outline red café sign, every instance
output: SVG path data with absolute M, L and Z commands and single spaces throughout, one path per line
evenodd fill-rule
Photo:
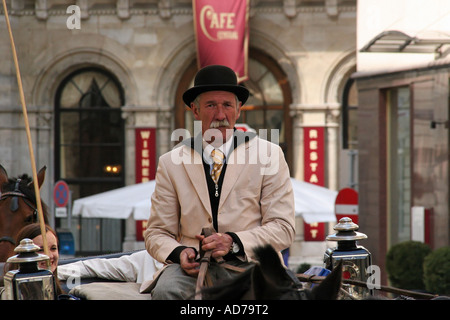
M 236 72 L 238 78 L 238 82 L 244 81 L 248 78 L 247 65 L 249 29 L 248 28 L 249 0 L 193 0 L 194 22 L 194 26 L 196 35 L 197 51 L 197 60 L 200 68 L 209 65 L 218 64 L 228 66 Z
M 324 186 L 325 181 L 324 176 L 325 169 L 324 168 L 324 127 L 304 127 L 304 181 L 321 186 Z M 325 223 L 316 223 L 310 224 L 304 223 L 304 241 L 325 241 Z

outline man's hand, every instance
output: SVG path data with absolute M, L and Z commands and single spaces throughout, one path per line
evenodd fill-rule
M 198 275 L 199 271 L 199 263 L 195 261 L 196 255 L 195 250 L 191 248 L 185 248 L 180 254 L 180 265 L 183 270 L 189 275 L 194 277 Z
M 200 235 L 196 235 L 197 239 L 201 241 L 202 247 L 201 247 L 203 251 L 207 251 L 212 250 L 212 257 L 215 258 L 222 257 L 229 253 L 233 240 L 231 236 L 227 234 L 215 233 L 207 237 Z

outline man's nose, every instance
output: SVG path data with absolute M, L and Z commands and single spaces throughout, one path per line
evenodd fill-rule
M 222 120 L 226 118 L 224 110 L 224 106 L 220 104 L 219 104 L 216 110 L 215 118 L 218 120 Z

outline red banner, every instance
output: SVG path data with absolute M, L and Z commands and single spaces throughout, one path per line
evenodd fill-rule
M 146 182 L 155 179 L 156 169 L 156 128 L 139 128 L 135 130 L 135 169 L 136 183 Z M 143 233 L 146 228 L 147 220 L 136 220 L 136 241 L 144 241 Z
M 304 127 L 304 181 L 313 184 L 324 186 L 325 182 L 324 174 L 325 170 L 324 165 L 324 158 L 325 154 L 324 149 L 324 127 Z M 308 224 L 304 223 L 304 237 L 305 241 L 325 241 L 325 223 L 320 223 Z
M 248 79 L 248 70 L 247 63 L 249 34 L 248 23 L 249 7 L 248 0 L 193 0 L 194 24 L 197 46 L 197 59 L 199 68 L 209 65 L 218 64 L 228 66 L 236 72 L 238 79 L 238 83 Z
M 135 169 L 136 183 L 146 182 L 154 179 L 156 172 L 156 128 L 140 128 L 135 130 Z
M 145 241 L 144 237 L 144 233 L 147 228 L 147 224 L 148 220 L 136 220 L 136 241 Z
M 305 127 L 304 132 L 304 181 L 313 184 L 324 186 L 325 181 L 324 178 L 324 127 Z

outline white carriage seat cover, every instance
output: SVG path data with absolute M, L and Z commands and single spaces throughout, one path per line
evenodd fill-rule
M 146 250 L 142 250 L 131 254 L 122 256 L 118 258 L 98 258 L 85 260 L 58 266 L 58 278 L 61 280 L 67 281 L 68 279 L 77 277 L 84 278 L 91 278 L 95 277 L 103 279 L 127 282 L 133 282 L 141 284 L 152 280 L 155 272 L 162 268 L 163 264 L 152 258 Z

